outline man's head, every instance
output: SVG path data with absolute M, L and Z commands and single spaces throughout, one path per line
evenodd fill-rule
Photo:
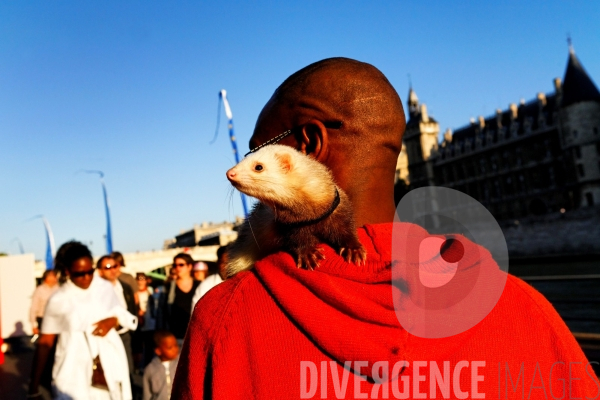
M 372 65 L 345 58 L 331 58 L 314 63 L 293 74 L 279 86 L 260 114 L 250 144 L 251 150 L 291 128 L 293 133 L 279 142 L 312 156 L 331 170 L 337 183 L 348 195 L 353 205 L 358 226 L 368 223 L 393 221 L 394 209 L 393 188 L 395 169 L 405 127 L 405 116 L 399 96 L 384 75 Z
M 88 289 L 92 282 L 94 273 L 93 262 L 93 258 L 89 249 L 82 243 L 75 241 L 70 241 L 65 243 L 58 249 L 54 261 L 56 270 L 61 271 L 70 279 L 73 284 L 83 289 Z
M 169 270 L 168 272 L 168 276 L 167 276 L 165 281 L 166 283 L 174 281 L 177 279 L 177 270 L 176 268 L 172 266 Z
M 42 278 L 42 280 L 44 284 L 51 287 L 57 284 L 58 281 L 56 271 L 52 270 L 47 270 L 43 273 Z
M 174 258 L 172 267 L 175 271 L 176 280 L 184 279 L 192 276 L 192 269 L 194 264 L 194 260 L 189 254 L 185 253 L 178 253 Z
M 112 252 L 110 255 L 116 264 L 120 267 L 126 267 L 125 266 L 125 261 L 123 256 L 121 252 L 114 251 L 116 252 Z M 121 269 L 122 268 L 118 268 L 118 270 L 117 277 L 121 275 L 122 272 Z
M 98 260 L 96 266 L 98 270 L 101 277 L 109 281 L 114 284 L 117 280 L 120 273 L 120 267 L 112 257 L 111 255 L 105 255 Z
M 167 331 L 159 330 L 154 333 L 153 338 L 155 345 L 155 354 L 159 357 L 161 361 L 169 361 L 174 360 L 178 356 L 179 352 L 179 347 L 176 339 L 174 335 Z
M 193 269 L 193 276 L 194 280 L 199 281 L 204 281 L 204 280 L 208 274 L 209 270 L 208 264 L 207 263 L 202 261 L 197 261 L 199 262 L 195 262 Z

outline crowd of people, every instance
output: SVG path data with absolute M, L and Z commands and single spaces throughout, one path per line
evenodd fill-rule
M 186 253 L 176 255 L 165 286 L 160 288 L 141 274 L 129 285 L 120 270 L 124 262 L 116 254 L 101 258 L 94 269 L 91 252 L 82 243 L 68 242 L 59 249 L 55 262 L 57 271 L 68 280 L 55 290 L 50 276 L 38 296 L 50 296 L 44 311 L 32 310 L 39 336 L 30 389 L 30 398 L 39 397 L 38 389 L 46 363 L 56 343 L 52 378 L 56 397 L 62 399 L 131 399 L 129 363 L 144 370 L 144 399 L 164 399 L 172 392 L 173 399 L 282 399 L 301 398 L 369 398 L 389 398 L 426 397 L 424 386 L 430 386 L 433 398 L 438 387 L 444 398 L 450 398 L 450 381 L 454 398 L 479 398 L 508 395 L 506 376 L 517 371 L 533 373 L 529 393 L 535 388 L 535 398 L 547 397 L 546 386 L 562 382 L 563 398 L 567 381 L 570 398 L 598 398 L 600 384 L 577 342 L 551 304 L 527 284 L 499 269 L 487 250 L 461 236 L 465 246 L 456 276 L 448 286 L 433 289 L 423 286 L 410 256 L 419 256 L 419 245 L 433 236 L 416 224 L 396 221 L 393 181 L 406 123 L 400 97 L 385 76 L 372 65 L 345 58 L 331 58 L 314 63 L 291 75 L 278 87 L 260 114 L 249 145 L 253 151 L 274 143 L 290 146 L 324 164 L 350 201 L 359 239 L 367 251 L 367 259 L 360 265 L 349 264 L 332 249 L 324 246 L 318 270 L 301 269 L 286 251 L 276 252 L 256 262 L 252 271 L 242 271 L 221 284 L 227 251 L 219 250 L 218 270 L 211 274 L 211 264 L 197 263 Z M 446 337 L 416 335 L 411 329 L 423 321 L 434 327 L 472 321 L 470 313 L 457 313 L 454 302 L 439 299 L 441 293 L 462 294 L 476 303 L 483 301 L 470 284 L 472 278 L 483 293 L 493 280 L 504 280 L 504 288 L 492 311 L 468 330 Z M 407 258 L 398 259 L 397 248 L 402 248 Z M 401 324 L 399 315 L 412 324 Z M 454 246 L 446 249 L 453 258 Z M 538 374 L 543 386 L 536 386 Z M 193 277 L 206 277 L 201 283 Z M 287 162 L 286 171 L 294 168 Z
M 126 261 L 121 253 L 116 252 L 102 256 L 94 263 L 90 250 L 82 243 L 71 241 L 62 245 L 56 255 L 53 270 L 46 271 L 32 297 L 30 316 L 34 335 L 38 334 L 28 398 L 41 398 L 40 386 L 47 387 L 56 399 L 100 399 L 123 400 L 132 399 L 133 374 L 143 374 L 143 400 L 168 399 L 179 356 L 179 351 L 184 339 L 193 308 L 198 300 L 213 287 L 223 281 L 227 247 L 219 247 L 217 263 L 195 261 L 189 254 L 180 253 L 175 256 L 165 281 L 152 278 L 141 272 L 133 276 L 122 271 Z

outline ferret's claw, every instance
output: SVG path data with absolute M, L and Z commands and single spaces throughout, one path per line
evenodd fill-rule
M 360 266 L 365 264 L 367 254 L 365 248 L 361 246 L 356 248 L 344 248 L 340 249 L 340 255 L 344 258 L 346 262 L 350 262 Z
M 316 247 L 316 248 L 310 250 L 303 254 L 298 255 L 297 267 L 300 268 L 304 267 L 310 270 L 313 270 L 319 267 L 319 262 L 325 259 L 323 252 L 320 248 Z

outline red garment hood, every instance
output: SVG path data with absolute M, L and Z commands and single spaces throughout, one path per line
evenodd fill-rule
M 367 251 L 367 262 L 360 266 L 347 263 L 328 246 L 323 246 L 326 258 L 319 268 L 314 271 L 296 268 L 294 260 L 288 253 L 280 252 L 255 263 L 256 274 L 277 303 L 296 325 L 326 354 L 343 365 L 347 361 L 367 361 L 370 367 L 362 370 L 363 374 L 371 369 L 372 364 L 379 361 L 389 361 L 390 365 L 403 360 L 412 363 L 416 354 L 420 360 L 439 359 L 459 346 L 476 330 L 477 326 L 456 335 L 442 339 L 427 339 L 412 335 L 400 323 L 393 303 L 406 313 L 411 313 L 415 309 L 404 305 L 406 301 L 419 285 L 417 276 L 405 268 L 392 268 L 392 238 L 394 228 L 396 236 L 399 231 L 406 239 L 400 246 L 406 254 L 418 256 L 420 243 L 427 237 L 445 237 L 432 235 L 416 225 L 407 223 L 368 225 L 358 230 L 359 239 Z M 482 274 L 482 266 L 493 275 L 503 274 L 486 250 L 460 235 L 455 235 L 464 247 L 464 254 L 458 263 L 457 277 L 468 277 L 470 273 Z M 404 267 L 413 261 L 396 255 L 396 260 Z M 440 318 L 440 324 L 452 324 L 456 317 Z M 457 249 L 453 246 L 443 253 L 450 254 Z M 482 291 L 486 290 L 484 283 Z

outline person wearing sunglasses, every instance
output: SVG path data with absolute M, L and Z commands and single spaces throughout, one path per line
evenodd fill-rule
M 168 291 L 165 314 L 166 316 L 167 329 L 175 335 L 180 345 L 182 344 L 187 330 L 192 311 L 193 302 L 193 297 L 200 283 L 199 281 L 195 281 L 192 276 L 192 270 L 195 262 L 189 254 L 183 253 L 179 253 L 174 257 L 171 272 L 173 272 L 174 280 L 170 283 Z
M 68 279 L 49 300 L 45 310 L 43 323 L 35 352 L 28 398 L 42 398 L 39 389 L 40 377 L 51 349 L 56 342 L 56 352 L 52 375 L 53 379 L 52 386 L 56 399 L 114 399 L 127 400 L 132 398 L 127 361 L 123 344 L 115 329 L 119 325 L 132 329 L 136 328 L 137 318 L 126 311 L 121 305 L 110 282 L 93 276 L 95 272 L 92 255 L 88 248 L 80 242 L 70 241 L 60 246 L 55 259 L 55 268 L 64 272 Z M 107 387 L 103 388 L 95 387 L 92 383 L 93 370 L 102 364 Z
M 105 255 L 97 261 L 96 266 L 100 276 L 111 284 L 122 307 L 126 309 L 131 315 L 138 315 L 138 307 L 135 300 L 134 290 L 131 286 L 119 279 L 121 272 L 121 265 L 114 259 L 112 255 Z M 117 330 L 123 342 L 127 356 L 130 373 L 134 373 L 133 349 L 133 341 L 132 332 L 128 328 L 119 326 Z

